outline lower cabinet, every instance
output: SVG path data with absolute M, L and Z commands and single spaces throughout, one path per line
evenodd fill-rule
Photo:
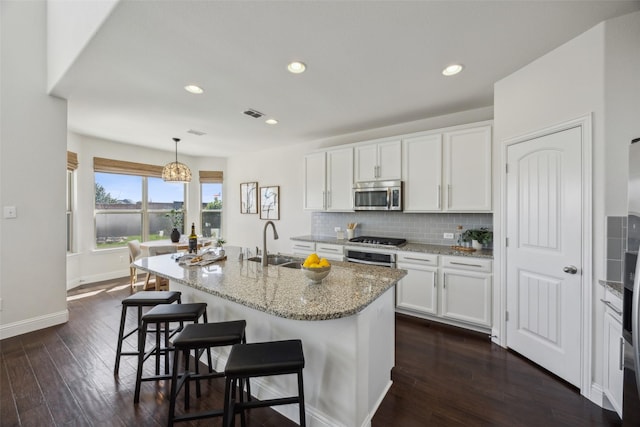
M 344 261 L 344 246 L 342 245 L 322 243 L 316 242 L 315 248 L 317 255 L 321 258 L 326 258 L 327 260 L 340 261 Z
M 296 256 L 300 256 L 305 258 L 309 255 L 315 252 L 316 248 L 316 242 L 298 241 L 293 241 L 292 248 L 292 254 Z
M 406 269 L 409 273 L 397 283 L 396 303 L 397 307 L 421 313 L 432 314 L 437 314 L 437 288 L 438 266 L 438 256 L 418 253 L 406 252 L 399 252 L 397 260 L 397 268 Z
M 621 302 L 619 298 L 606 293 L 603 302 L 605 306 L 603 339 L 604 343 L 603 390 L 605 395 L 618 415 L 622 418 L 623 376 L 624 340 L 622 336 L 621 309 Z
M 398 284 L 396 292 L 396 303 L 397 311 L 405 314 L 414 315 L 472 329 L 483 330 L 491 329 L 492 323 L 492 260 L 469 257 L 441 256 L 409 252 L 398 252 L 397 268 L 407 269 L 408 273 Z

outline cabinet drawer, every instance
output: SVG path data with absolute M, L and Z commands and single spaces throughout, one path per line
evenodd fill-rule
M 602 301 L 608 309 L 612 311 L 612 315 L 617 317 L 621 317 L 622 313 L 622 301 L 619 295 L 613 292 L 605 287 L 605 293 L 604 297 Z
M 292 248 L 295 252 L 295 250 L 308 251 L 315 251 L 316 247 L 316 246 L 315 242 L 309 242 L 297 241 L 293 243 Z
M 436 267 L 438 264 L 438 255 L 416 252 L 397 252 L 397 263 L 415 264 L 427 266 L 431 266 Z
M 442 256 L 442 268 L 448 268 L 462 270 L 474 271 L 491 273 L 492 269 L 492 260 L 469 257 L 462 257 Z
M 316 252 L 321 258 L 323 257 L 331 260 L 335 260 L 342 261 L 344 258 L 344 246 L 340 245 L 328 244 L 320 243 L 316 243 Z

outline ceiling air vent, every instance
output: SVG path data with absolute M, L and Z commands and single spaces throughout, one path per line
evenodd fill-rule
M 260 112 L 253 109 L 248 109 L 243 113 L 254 118 L 259 118 L 263 116 L 264 116 L 264 114 Z
M 192 129 L 191 129 L 186 132 L 197 136 L 202 136 L 206 134 L 205 132 L 200 131 Z

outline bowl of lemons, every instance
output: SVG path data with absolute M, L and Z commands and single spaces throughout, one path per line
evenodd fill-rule
M 324 278 L 330 273 L 331 267 L 330 263 L 328 262 L 326 258 L 320 258 L 315 252 L 306 258 L 302 265 L 302 270 L 304 275 L 313 283 L 321 283 Z

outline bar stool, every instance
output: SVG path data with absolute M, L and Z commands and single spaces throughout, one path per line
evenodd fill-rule
M 134 403 L 138 403 L 139 399 L 141 384 L 144 381 L 154 381 L 164 379 L 170 379 L 168 353 L 174 350 L 169 344 L 169 339 L 182 330 L 185 322 L 197 323 L 201 316 L 204 323 L 207 323 L 206 303 L 189 303 L 187 304 L 169 304 L 157 305 L 142 316 L 141 328 L 139 334 L 139 344 L 138 363 L 134 396 Z M 156 342 L 153 348 L 145 352 L 146 337 L 149 324 L 156 324 L 156 331 L 160 331 L 161 324 L 165 324 L 162 330 L 164 333 L 164 346 L 161 346 L 160 333 L 156 333 Z M 144 361 L 152 355 L 155 355 L 155 375 L 143 377 L 142 373 Z M 160 365 L 160 355 L 164 355 L 165 361 L 164 375 L 161 375 L 159 371 Z M 208 362 L 209 370 L 212 371 L 212 366 L 210 349 L 207 349 Z M 173 322 L 179 322 L 180 326 L 172 331 L 169 326 Z
M 212 410 L 178 416 L 174 415 L 177 396 L 184 385 L 185 389 L 185 397 L 184 406 L 185 410 L 189 410 L 190 381 L 196 380 L 196 395 L 200 397 L 200 379 L 224 377 L 224 372 L 215 372 L 210 369 L 208 374 L 199 374 L 199 357 L 205 349 L 246 343 L 245 329 L 247 324 L 245 320 L 186 325 L 183 330 L 173 341 L 174 350 L 173 369 L 171 384 L 170 401 L 168 423 L 170 427 L 176 422 L 209 418 L 223 415 L 223 410 Z M 189 358 L 191 350 L 195 350 L 195 373 L 190 371 L 189 364 Z M 182 352 L 184 360 L 184 372 L 179 376 L 179 356 Z
M 139 332 L 142 321 L 142 307 L 153 307 L 160 304 L 171 304 L 175 302 L 181 304 L 181 293 L 176 291 L 152 291 L 136 293 L 122 300 L 122 311 L 118 339 L 116 357 L 114 371 L 114 375 L 118 375 L 121 356 L 139 356 L 140 349 L 138 346 L 138 351 L 122 352 L 122 347 L 124 340 L 136 332 Z M 125 334 L 125 330 L 127 311 L 129 307 L 137 307 L 137 326 L 133 329 Z
M 235 414 L 241 413 L 242 426 L 244 427 L 244 409 L 299 403 L 300 426 L 306 426 L 304 401 L 303 378 L 302 372 L 305 363 L 301 340 L 286 340 L 280 341 L 233 345 L 225 369 L 226 380 L 225 385 L 225 409 L 223 419 L 223 427 L 229 427 L 234 424 Z M 248 382 L 249 378 L 289 374 L 297 374 L 298 386 L 298 395 L 296 396 L 257 401 L 248 399 L 244 401 L 243 396 L 244 382 Z M 238 387 L 239 401 L 236 401 L 236 389 Z

